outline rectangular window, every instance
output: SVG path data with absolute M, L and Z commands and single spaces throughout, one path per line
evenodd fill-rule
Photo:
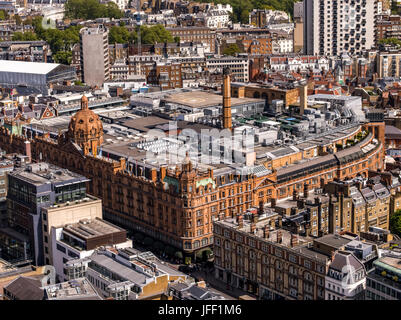
M 66 253 L 66 248 L 58 244 L 56 246 L 57 250 L 62 251 L 60 252 Z
M 79 258 L 79 255 L 69 250 L 68 251 L 68 256 L 72 257 L 73 258 Z

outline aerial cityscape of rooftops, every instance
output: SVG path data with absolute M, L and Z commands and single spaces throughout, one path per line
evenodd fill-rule
M 381 0 L 216 0 L 0 0 L 0 300 L 401 300 L 401 1 Z

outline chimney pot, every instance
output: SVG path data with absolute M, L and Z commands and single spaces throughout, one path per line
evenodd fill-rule
M 243 228 L 243 215 L 239 215 L 238 218 L 238 226 L 239 228 Z
M 250 231 L 253 235 L 255 233 L 256 229 L 256 224 L 253 222 L 252 222 L 250 227 Z

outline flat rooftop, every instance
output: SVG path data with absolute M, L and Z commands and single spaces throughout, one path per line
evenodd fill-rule
M 78 278 L 70 281 L 52 285 L 43 288 L 47 294 L 49 300 L 102 300 L 90 283 L 86 278 Z
M 385 264 L 391 267 L 398 269 L 398 272 L 401 272 L 401 260 L 400 258 L 388 257 L 383 257 L 378 260 L 379 263 Z
M 34 185 L 39 186 L 51 182 L 59 186 L 75 183 L 81 182 L 85 182 L 90 181 L 85 177 L 70 171 L 47 163 L 42 162 L 38 163 L 31 164 L 24 168 L 20 168 L 14 171 L 9 173 L 9 175 L 18 178 L 27 182 Z
M 116 261 L 110 257 L 106 255 L 102 254 L 94 254 L 89 258 L 98 265 L 114 273 L 118 276 L 129 281 L 138 285 L 139 286 L 143 286 L 146 284 L 146 280 L 152 277 L 154 275 L 147 274 L 140 272 L 121 263 Z
M 52 63 L 30 62 L 21 61 L 5 60 L 0 60 L 0 72 L 21 73 L 34 74 L 38 74 L 45 75 L 57 68 L 61 64 Z
M 336 234 L 330 234 L 323 236 L 314 240 L 314 242 L 319 243 L 333 247 L 337 249 L 339 249 L 344 246 L 351 242 L 353 239 Z
M 123 229 L 116 227 L 105 221 L 100 219 L 95 219 L 91 220 L 85 219 L 77 223 L 65 226 L 63 229 L 72 233 L 77 236 L 83 240 L 87 240 L 95 238 L 102 236 L 120 232 L 124 231 Z
M 166 96 L 163 100 L 168 103 L 173 103 L 181 105 L 192 108 L 205 108 L 220 105 L 222 105 L 223 100 L 223 96 L 218 94 L 200 91 L 189 91 L 191 92 L 176 93 Z M 231 102 L 232 106 L 240 105 L 250 103 L 260 102 L 264 102 L 264 99 L 244 98 L 231 98 Z

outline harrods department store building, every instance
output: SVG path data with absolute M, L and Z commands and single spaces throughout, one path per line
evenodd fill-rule
M 102 199 L 104 210 L 104 218 L 132 232 L 140 232 L 180 249 L 189 255 L 213 243 L 213 221 L 235 216 L 251 208 L 278 201 L 292 196 L 294 191 L 301 193 L 306 188 L 310 190 L 320 187 L 335 179 L 342 180 L 359 176 L 368 177 L 368 170 L 382 170 L 384 163 L 384 123 L 366 123 L 358 125 L 328 145 L 317 145 L 306 151 L 302 150 L 295 154 L 281 156 L 281 158 L 260 160 L 245 168 L 232 165 L 194 165 L 188 156 L 180 163 L 164 165 L 147 163 L 138 156 L 134 162 L 122 152 L 120 158 L 110 158 L 99 152 L 103 144 L 103 126 L 98 116 L 88 108 L 88 100 L 83 96 L 80 110 L 71 119 L 68 131 L 58 134 L 57 138 L 51 138 L 49 133 L 41 136 L 27 134 L 25 126 L 22 135 L 10 134 L 10 130 L 2 127 L 0 133 L 0 147 L 10 153 L 27 153 L 28 144 L 33 160 L 42 160 L 78 173 L 91 180 L 87 184 L 87 193 Z M 364 137 L 352 146 L 336 152 L 329 152 L 338 144 L 357 137 Z

